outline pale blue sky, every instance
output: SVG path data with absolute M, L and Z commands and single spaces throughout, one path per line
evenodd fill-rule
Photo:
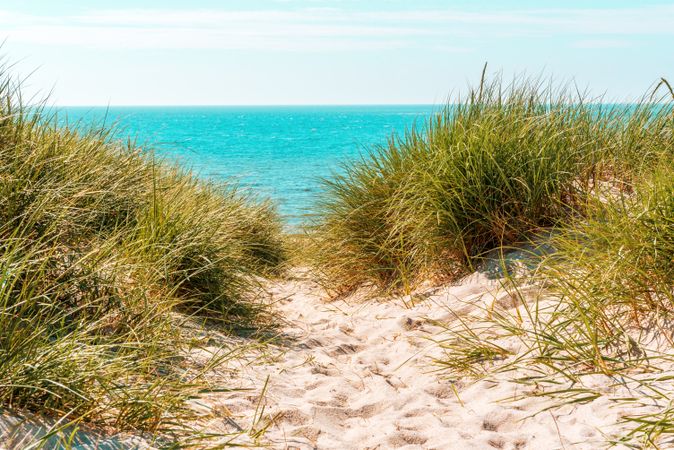
M 629 1 L 389 0 L 148 0 L 144 1 L 48 0 L 3 0 L 0 4 L 0 38 L 7 40 L 2 50 L 16 66 L 12 71 L 22 76 L 37 68 L 26 84 L 27 93 L 52 91 L 52 101 L 60 105 L 239 104 L 345 104 L 438 103 L 477 79 L 485 60 L 492 70 L 502 69 L 506 76 L 518 72 L 545 73 L 561 80 L 574 79 L 581 87 L 590 86 L 595 94 L 605 92 L 610 100 L 623 100 L 643 93 L 658 77 L 674 77 L 674 1 Z

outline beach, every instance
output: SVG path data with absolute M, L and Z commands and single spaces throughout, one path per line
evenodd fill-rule
M 546 397 L 534 387 L 514 381 L 527 372 L 485 373 L 479 377 L 453 376 L 442 371 L 437 361 L 444 355 L 440 343 L 446 326 L 484 316 L 485 310 L 521 308 L 502 287 L 503 280 L 477 272 L 451 285 L 422 289 L 409 296 L 369 298 L 362 292 L 340 299 L 329 299 L 307 270 L 298 268 L 285 280 L 265 284 L 268 299 L 284 320 L 280 342 L 249 353 L 226 372 L 229 386 L 248 390 L 209 396 L 200 403 L 209 418 L 199 423 L 205 430 L 227 433 L 245 431 L 239 442 L 281 449 L 525 449 L 587 449 L 604 448 L 610 440 L 626 435 L 634 426 L 621 420 L 626 416 L 657 411 L 649 405 L 629 405 L 616 402 L 616 398 L 630 395 L 630 388 L 616 388 L 608 377 L 596 375 L 586 377 L 579 383 L 560 383 L 558 387 L 586 388 L 600 393 L 594 400 L 559 407 L 553 397 Z M 510 360 L 522 355 L 517 339 L 509 338 L 499 343 L 513 352 Z M 250 439 L 245 430 L 265 429 L 259 441 Z M 487 372 L 507 362 L 495 361 Z
M 246 0 L 242 2 L 120 2 L 105 6 L 79 0 L 58 3 L 9 0 L 0 9 L 4 57 L 0 56 L 0 450 L 213 450 L 251 448 L 282 450 L 674 449 L 674 87 L 670 46 L 674 7 L 644 1 L 644 5 L 565 2 L 535 8 L 519 0 L 444 5 L 440 2 Z

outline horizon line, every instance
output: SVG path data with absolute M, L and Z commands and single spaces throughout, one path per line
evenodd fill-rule
M 444 103 L 317 103 L 295 104 L 58 104 L 46 105 L 47 107 L 64 108 L 151 108 L 173 107 L 175 108 L 190 107 L 213 108 L 258 107 L 353 107 L 364 106 L 373 107 L 396 106 L 405 106 L 442 107 L 462 104 L 462 102 L 456 102 L 450 103 L 446 102 Z M 630 105 L 639 104 L 642 102 L 636 101 L 628 102 L 622 101 L 620 102 L 587 102 L 584 104 L 593 105 Z M 40 104 L 26 105 L 30 107 L 37 106 L 45 106 Z
M 254 103 L 246 104 L 194 104 L 55 104 L 47 106 L 60 107 L 317 107 L 326 106 L 337 107 L 342 106 L 346 107 L 353 106 L 442 106 L 448 103 L 314 103 L 292 104 L 261 104 Z M 36 107 L 41 105 L 32 105 Z

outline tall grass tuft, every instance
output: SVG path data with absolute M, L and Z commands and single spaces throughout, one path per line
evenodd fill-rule
M 561 225 L 549 241 L 554 251 L 544 257 L 534 271 L 523 276 L 509 276 L 503 283 L 514 300 L 509 308 L 491 308 L 454 324 L 447 324 L 441 343 L 446 353 L 437 362 L 452 375 L 492 376 L 499 373 L 508 373 L 510 381 L 523 385 L 522 394 L 550 398 L 546 409 L 589 402 L 604 396 L 615 406 L 625 408 L 621 433 L 606 437 L 613 443 L 659 448 L 662 438 L 674 432 L 671 404 L 674 396 L 670 381 L 673 368 L 671 323 L 674 312 L 674 161 L 671 147 L 664 147 L 649 171 L 644 171 L 629 189 L 597 193 L 587 204 L 585 216 Z M 498 360 L 493 353 L 477 351 L 495 348 L 494 341 L 518 350 Z M 597 382 L 597 375 L 603 376 L 601 384 Z
M 606 180 L 624 188 L 667 147 L 673 143 L 671 103 L 662 103 L 664 97 L 659 93 L 645 97 L 635 105 L 606 105 L 577 92 L 533 79 L 520 78 L 507 85 L 499 76 L 490 82 L 483 78 L 480 85 L 433 116 L 426 124 L 391 138 L 387 145 L 375 148 L 358 162 L 345 165 L 342 172 L 325 182 L 325 193 L 320 201 L 315 227 L 315 261 L 327 284 L 337 290 L 347 290 L 364 283 L 372 283 L 381 288 L 412 289 L 418 281 L 434 276 L 453 277 L 475 267 L 485 252 L 495 248 L 524 242 L 533 234 L 584 213 L 588 195 Z
M 674 159 L 668 154 L 654 169 L 635 184 L 632 193 L 595 200 L 590 209 L 589 217 L 582 221 L 569 224 L 551 240 L 556 252 L 548 256 L 541 267 L 539 277 L 546 280 L 558 301 L 556 313 L 537 323 L 556 336 L 557 344 L 542 352 L 562 366 L 581 366 L 609 374 L 644 361 L 647 351 L 644 343 L 655 336 L 667 338 L 671 332 L 664 329 L 674 310 Z
M 194 315 L 215 319 L 230 329 L 255 325 L 257 307 L 251 296 L 257 277 L 280 273 L 285 259 L 281 244 L 281 223 L 272 206 L 230 186 L 207 183 L 178 168 L 154 159 L 151 152 L 118 140 L 112 128 L 86 130 L 64 126 L 44 108 L 23 106 L 19 85 L 3 72 L 0 83 L 0 406 L 42 414 L 69 424 L 87 423 L 114 430 L 137 430 L 164 435 L 183 432 L 194 414 L 185 403 L 206 388 L 201 369 L 190 366 L 184 356 L 194 342 L 184 334 L 181 324 Z

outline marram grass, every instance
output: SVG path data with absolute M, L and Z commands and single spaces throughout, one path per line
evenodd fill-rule
M 319 202 L 314 229 L 315 264 L 326 285 L 336 290 L 348 290 L 364 283 L 371 283 L 383 289 L 412 289 L 417 282 L 432 277 L 452 278 L 475 267 L 485 253 L 491 249 L 525 242 L 531 235 L 584 213 L 588 195 L 605 180 L 626 186 L 659 157 L 663 148 L 671 148 L 673 142 L 671 105 L 659 91 L 631 105 L 604 105 L 577 92 L 529 79 L 517 79 L 509 85 L 498 78 L 490 82 L 484 80 L 464 98 L 459 98 L 431 118 L 427 124 L 392 138 L 387 145 L 376 148 L 357 162 L 345 164 L 342 173 L 325 182 L 325 192 Z
M 672 353 L 671 323 L 674 312 L 674 160 L 671 147 L 662 148 L 661 158 L 626 190 L 597 193 L 588 203 L 584 217 L 561 224 L 548 242 L 554 251 L 544 257 L 533 272 L 507 277 L 504 283 L 514 301 L 515 307 L 485 310 L 480 315 L 449 325 L 439 341 L 446 354 L 436 362 L 450 375 L 488 377 L 498 373 L 510 373 L 511 381 L 523 385 L 523 395 L 545 396 L 552 400 L 548 408 L 592 401 L 605 396 L 617 407 L 634 408 L 622 418 L 625 433 L 607 437 L 611 443 L 660 448 L 662 437 L 674 434 L 674 422 L 671 405 L 674 400 L 671 377 L 674 360 Z M 508 340 L 519 349 L 516 353 L 495 353 L 496 343 Z M 603 386 L 597 387 L 597 375 L 605 376 Z M 639 407 L 649 406 L 640 414 Z
M 229 187 L 197 181 L 194 176 L 168 164 L 155 161 L 150 152 L 115 139 L 113 130 L 105 128 L 84 132 L 58 126 L 56 118 L 43 109 L 23 106 L 17 85 L 4 73 L 0 82 L 0 406 L 42 414 L 65 424 L 87 423 L 108 429 L 140 431 L 179 438 L 194 415 L 185 402 L 206 388 L 203 373 L 187 363 L 184 356 L 193 342 L 179 325 L 190 317 L 206 317 L 230 329 L 255 327 L 257 307 L 251 296 L 256 277 L 280 273 L 285 259 L 281 244 L 281 223 L 271 205 Z
M 529 273 L 507 274 L 504 285 L 514 300 L 513 308 L 495 308 L 448 326 L 440 341 L 446 354 L 438 362 L 450 375 L 488 377 L 498 372 L 512 374 L 511 381 L 524 385 L 524 395 L 545 396 L 552 400 L 548 408 L 591 401 L 606 396 L 614 405 L 636 408 L 623 417 L 625 434 L 608 436 L 609 443 L 659 448 L 662 436 L 674 433 L 671 404 L 674 398 L 671 382 L 672 352 L 671 323 L 674 306 L 674 115 L 672 108 L 674 93 L 667 92 L 659 101 L 635 106 L 608 128 L 614 136 L 598 135 L 604 144 L 593 164 L 593 175 L 583 193 L 582 209 L 576 208 L 556 222 L 552 232 L 545 234 L 548 253 L 541 258 L 537 255 Z M 507 339 L 519 350 L 513 354 L 486 352 Z M 607 389 L 597 388 L 591 378 L 604 375 Z M 537 242 L 543 234 L 531 233 L 529 238 Z M 637 411 L 646 404 L 651 406 L 642 413 Z
M 674 310 L 674 93 L 665 80 L 635 104 L 607 105 L 577 93 L 530 80 L 517 80 L 509 86 L 498 79 L 490 83 L 484 81 L 464 99 L 448 106 L 425 125 L 390 140 L 355 163 L 346 164 L 341 174 L 328 181 L 315 223 L 311 255 L 325 284 L 339 292 L 370 283 L 381 289 L 413 289 L 416 283 L 437 276 L 454 278 L 477 268 L 485 258 L 525 246 L 544 250 L 543 255 L 533 252 L 525 270 L 511 273 L 505 259 L 500 263 L 505 275 L 503 286 L 512 299 L 512 306 L 488 306 L 468 317 L 456 317 L 437 340 L 446 353 L 436 362 L 449 377 L 483 377 L 507 372 L 510 381 L 523 385 L 522 394 L 549 397 L 548 409 L 593 401 L 605 395 L 611 404 L 635 408 L 622 418 L 625 434 L 606 436 L 609 444 L 659 448 L 662 436 L 674 433 L 672 370 L 673 364 L 671 323 Z M 596 376 L 605 377 L 605 389 L 596 387 Z

